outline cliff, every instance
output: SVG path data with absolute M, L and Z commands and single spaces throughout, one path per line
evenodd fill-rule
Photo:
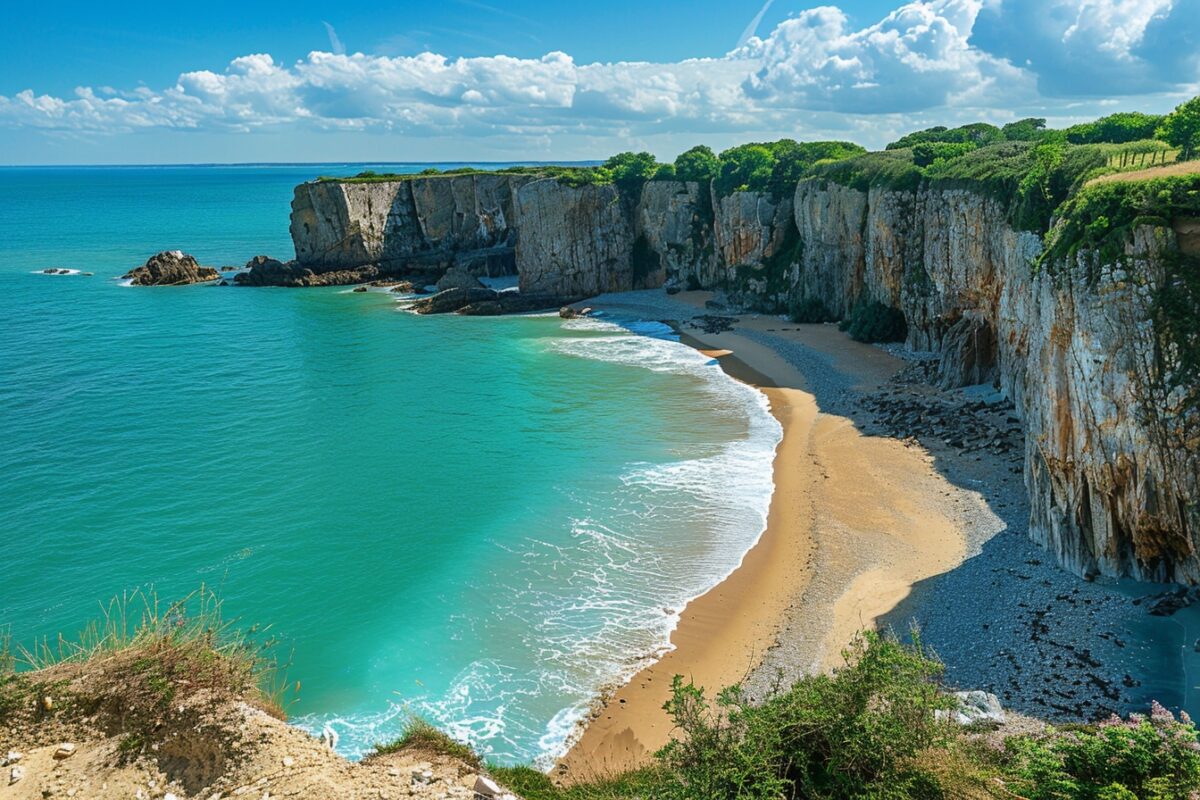
M 661 287 L 722 290 L 734 306 L 778 314 L 801 302 L 819 303 L 836 319 L 870 299 L 903 312 L 908 347 L 942 354 L 938 380 L 943 389 L 992 381 L 1012 399 L 1026 429 L 1025 475 L 1032 506 L 1029 532 L 1067 567 L 1081 574 L 1125 575 L 1157 581 L 1200 582 L 1196 542 L 1200 521 L 1195 411 L 1183 408 L 1178 387 L 1170 394 L 1180 351 L 1164 339 L 1157 298 L 1177 280 L 1169 266 L 1195 248 L 1200 226 L 1191 216 L 1127 227 L 1119 248 L 1086 246 L 1047 259 L 1045 237 L 1010 224 L 1010 199 L 971 181 L 843 182 L 820 178 L 801 180 L 790 197 L 743 191 L 718 197 L 707 184 L 655 180 L 633 190 L 609 185 L 570 186 L 551 178 L 473 175 L 381 183 L 315 183 L 297 188 L 292 227 L 299 262 L 329 270 L 387 263 L 414 269 L 468 262 L 476 273 L 494 266 L 519 273 L 522 293 L 573 298 L 629 289 Z
M 476 274 L 498 275 L 515 273 L 514 195 L 519 187 L 532 180 L 532 176 L 477 173 L 379 182 L 313 182 L 297 186 L 292 205 L 291 230 L 298 264 L 315 272 L 352 269 L 369 265 L 379 266 L 384 273 L 461 266 Z

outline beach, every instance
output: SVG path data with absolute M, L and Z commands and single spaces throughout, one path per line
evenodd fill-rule
M 862 399 L 892 398 L 907 390 L 894 381 L 915 365 L 894 350 L 854 342 L 831 325 L 796 325 L 769 315 L 738 315 L 732 329 L 716 333 L 680 321 L 705 314 L 709 293 L 634 292 L 602 296 L 586 303 L 602 314 L 670 320 L 682 331 L 682 341 L 714 357 L 728 374 L 762 390 L 785 433 L 773 460 L 775 487 L 765 531 L 735 573 L 687 606 L 671 638 L 672 650 L 601 701 L 555 773 L 564 782 L 601 777 L 642 765 L 671 738 L 672 723 L 663 709 L 675 674 L 705 689 L 709 698 L 722 688 L 738 682 L 753 701 L 780 683 L 842 664 L 842 650 L 860 631 L 878 626 L 904 631 L 915 623 L 928 629 L 923 638 L 947 661 L 947 681 L 965 688 L 986 688 L 1022 710 L 1087 716 L 1140 699 L 1142 681 L 1155 671 L 1145 647 L 1105 647 L 1115 629 L 1148 642 L 1178 640 L 1131 603 L 1131 595 L 1151 590 L 1084 581 L 1053 566 L 1023 534 L 1027 508 L 1011 451 L 981 454 L 941 447 L 933 438 L 884 430 L 861 412 Z M 1020 593 L 996 592 L 997 574 L 1037 573 L 1028 591 L 1046 597 L 1045 610 L 1025 604 Z M 1186 691 L 1183 673 L 1156 682 L 1160 695 Z M 1052 684 L 1066 680 L 1072 706 L 1056 704 Z M 1029 632 L 1048 618 L 1056 629 L 1049 637 Z M 963 395 L 963 408 L 993 407 Z M 1006 413 L 1000 399 L 988 398 L 998 415 Z M 1124 675 L 1124 696 L 1111 688 Z M 1081 655 L 1076 640 L 1092 644 Z

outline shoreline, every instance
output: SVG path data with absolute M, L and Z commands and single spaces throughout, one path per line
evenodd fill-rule
M 771 347 L 752 340 L 737 329 L 717 334 L 691 332 L 675 326 L 682 343 L 713 357 L 727 375 L 762 391 L 784 432 L 773 461 L 774 488 L 765 529 L 732 574 L 684 607 L 670 641 L 673 648 L 599 702 L 556 767 L 555 776 L 566 782 L 602 777 L 640 766 L 670 738 L 671 724 L 661 705 L 669 698 L 672 678 L 676 673 L 704 688 L 709 698 L 723 687 L 741 682 L 751 696 L 767 688 L 762 675 L 772 650 L 781 645 L 785 630 L 797 616 L 812 615 L 806 640 L 789 642 L 806 665 L 804 671 L 832 669 L 854 634 L 894 608 L 920 578 L 955 567 L 965 556 L 967 536 L 936 494 L 945 491 L 931 465 L 897 440 L 875 439 L 864 448 L 897 472 L 917 473 L 918 480 L 905 480 L 876 497 L 877 504 L 891 503 L 908 521 L 898 535 L 875 533 L 876 544 L 898 550 L 881 558 L 863 559 L 850 552 L 839 555 L 842 586 L 812 580 L 832 542 L 826 529 L 886 528 L 886 521 L 867 514 L 856 487 L 862 470 L 872 473 L 870 485 L 889 482 L 853 453 L 869 441 L 848 420 L 822 412 L 808 386 L 808 377 Z M 876 348 L 851 342 L 846 346 L 867 364 L 856 377 L 867 382 L 882 380 L 904 364 Z M 638 313 L 617 303 L 593 299 L 588 303 L 603 312 Z M 686 293 L 678 298 L 701 314 L 706 293 Z

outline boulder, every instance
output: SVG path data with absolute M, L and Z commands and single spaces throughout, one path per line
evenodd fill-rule
M 458 314 L 470 316 L 490 316 L 552 310 L 562 305 L 563 297 L 542 293 L 502 292 L 495 294 L 494 300 L 473 302 L 459 309 Z
M 211 281 L 219 278 L 219 273 L 216 269 L 200 266 L 194 257 L 177 250 L 161 252 L 151 257 L 143 266 L 136 268 L 122 276 L 136 286 L 153 286 L 184 285 Z
M 452 268 L 445 273 L 436 283 L 436 288 L 440 291 L 444 291 L 448 289 L 465 289 L 480 288 L 484 285 L 474 276 L 462 269 L 456 268 Z
M 246 266 L 246 271 L 234 276 L 235 284 L 246 286 L 272 286 L 295 287 L 334 286 L 360 284 L 376 280 L 381 276 L 378 266 L 370 265 L 352 269 L 323 272 L 317 272 L 294 261 L 284 262 L 265 256 L 260 255 L 250 260 Z
M 958 701 L 958 708 L 949 710 L 939 710 L 936 714 L 939 719 L 949 720 L 963 726 L 979 723 L 988 723 L 1001 724 L 1005 723 L 1005 713 L 998 698 L 994 694 L 982 691 L 981 690 L 956 692 L 953 696 Z
M 484 288 L 464 289 L 459 288 L 441 291 L 431 296 L 415 302 L 411 307 L 414 312 L 421 314 L 436 314 L 456 312 L 471 304 L 496 300 L 499 294 L 492 290 Z

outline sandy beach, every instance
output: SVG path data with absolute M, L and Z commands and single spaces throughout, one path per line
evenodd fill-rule
M 734 683 L 745 683 L 765 661 L 791 619 L 806 619 L 806 636 L 789 638 L 787 646 L 806 671 L 836 667 L 843 646 L 907 596 L 911 585 L 958 565 L 967 554 L 967 538 L 955 502 L 980 503 L 938 474 L 926 453 L 894 439 L 864 436 L 850 420 L 821 411 L 804 375 L 774 349 L 751 338 L 746 331 L 781 327 L 777 318 L 762 317 L 716 335 L 688 330 L 684 341 L 715 357 L 730 375 L 762 389 L 784 431 L 774 463 L 775 489 L 764 534 L 731 577 L 688 605 L 672 638 L 673 650 L 613 694 L 590 721 L 583 735 L 559 765 L 559 774 L 568 780 L 611 774 L 642 764 L 670 738 L 671 724 L 662 708 L 676 673 L 713 692 Z M 830 326 L 788 326 L 815 349 L 840 362 L 860 386 L 881 383 L 904 365 L 880 349 L 852 342 Z M 677 298 L 702 313 L 706 293 L 684 293 Z M 593 301 L 596 307 L 612 312 L 637 313 L 636 307 Z M 825 575 L 814 581 L 819 563 Z

